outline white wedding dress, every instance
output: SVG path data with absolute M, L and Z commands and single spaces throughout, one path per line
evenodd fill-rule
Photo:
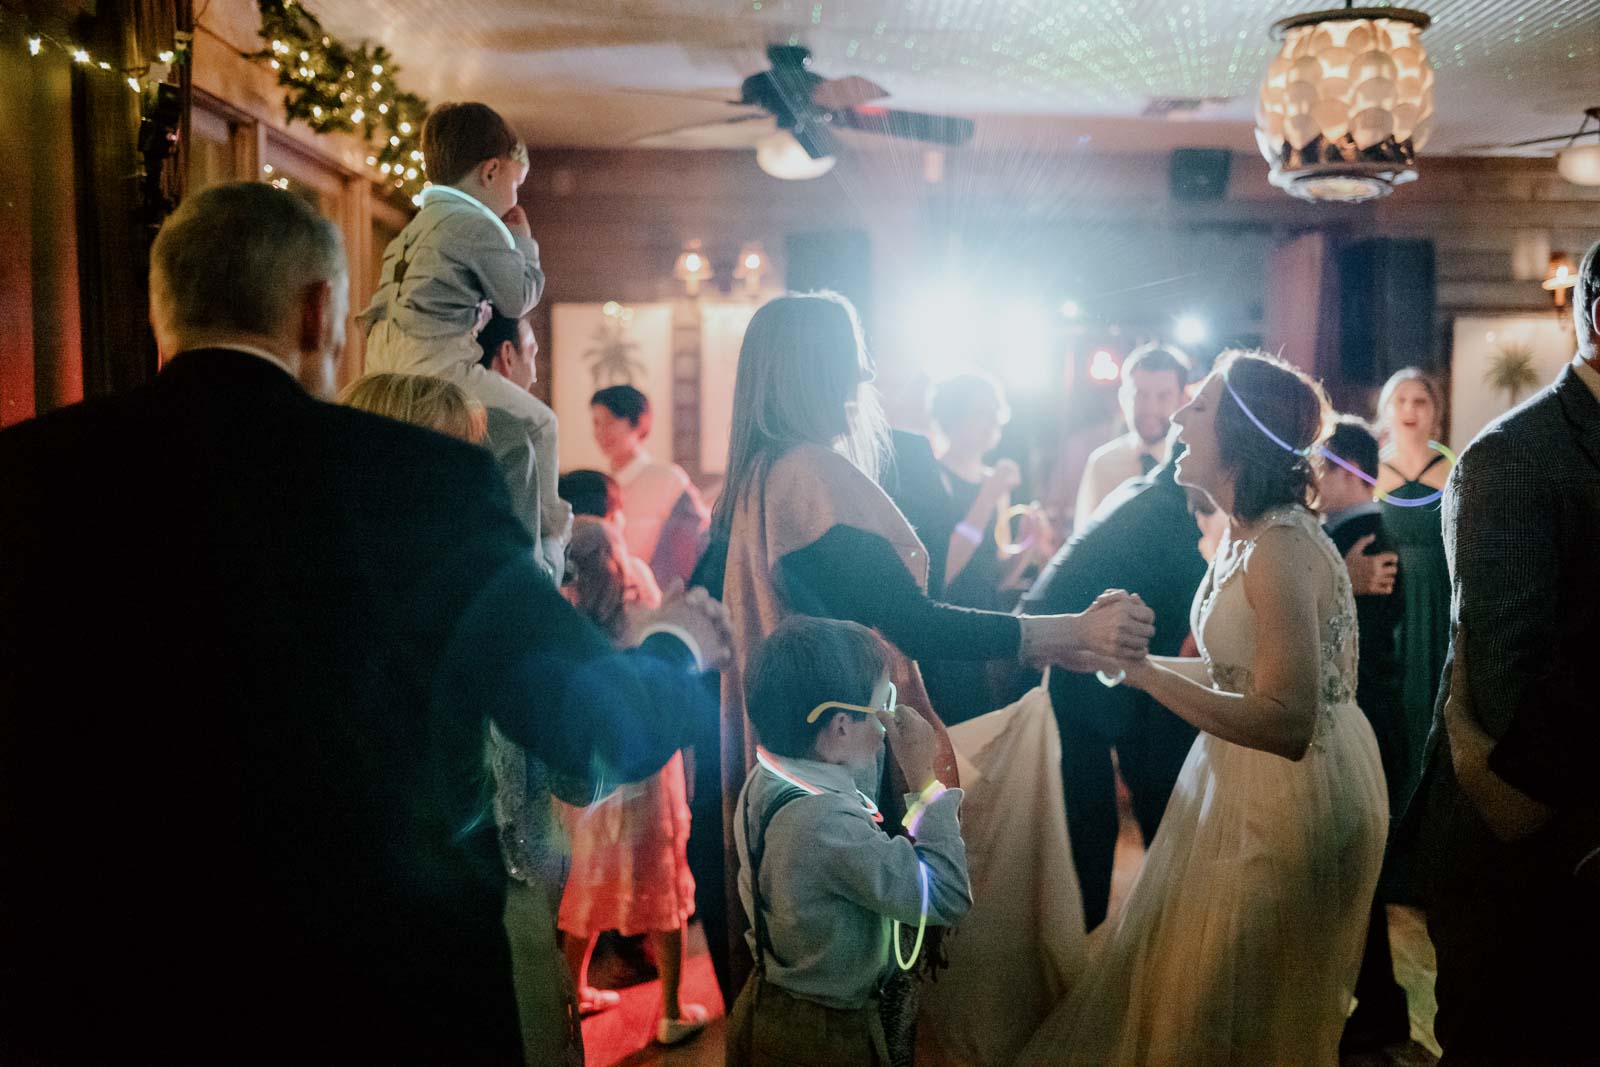
M 1338 1046 L 1360 960 L 1388 822 L 1386 793 L 1375 737 L 1354 699 L 1357 636 L 1354 603 L 1344 563 L 1310 512 L 1294 506 L 1268 513 L 1268 526 L 1293 528 L 1325 566 L 1327 584 L 1320 599 L 1320 699 L 1312 743 L 1300 761 L 1242 747 L 1202 732 L 1193 745 L 1131 895 L 1108 929 L 1096 932 L 1085 973 L 1027 1046 L 1022 1063 L 1095 1065 L 1338 1064 Z M 1239 694 L 1250 691 L 1256 647 L 1254 615 L 1241 576 L 1255 542 L 1246 542 L 1226 559 L 1220 553 L 1196 596 L 1191 622 L 1214 687 Z

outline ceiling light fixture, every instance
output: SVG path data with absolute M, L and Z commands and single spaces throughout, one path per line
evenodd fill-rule
M 1416 153 L 1426 144 L 1434 121 L 1434 71 L 1420 39 L 1430 22 L 1429 15 L 1399 7 L 1353 7 L 1349 1 L 1344 9 L 1313 12 L 1278 21 L 1272 31 L 1284 44 L 1270 65 L 1259 95 L 1256 137 L 1262 153 L 1271 166 L 1271 183 L 1299 198 L 1312 201 L 1359 202 L 1385 196 L 1397 185 L 1416 179 Z
M 1584 123 L 1568 143 L 1557 155 L 1557 172 L 1566 180 L 1579 186 L 1600 186 L 1600 106 L 1586 109 Z M 1593 134 L 1596 138 L 1596 142 L 1579 145 L 1574 143 L 1583 135 L 1591 120 L 1596 121 L 1597 127 Z
M 757 164 L 762 171 L 775 178 L 786 180 L 807 180 L 819 177 L 829 172 L 835 164 L 837 158 L 830 156 L 812 159 L 791 131 L 781 129 L 759 140 L 756 149 Z

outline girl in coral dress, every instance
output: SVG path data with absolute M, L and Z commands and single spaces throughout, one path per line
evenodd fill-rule
M 687 921 L 693 910 L 694 883 L 687 864 L 686 850 L 690 827 L 682 752 L 645 781 L 623 785 L 600 801 L 583 808 L 561 805 L 572 844 L 572 863 L 557 922 L 565 936 L 565 954 L 579 992 L 580 1009 L 585 1015 L 617 1004 L 616 992 L 591 988 L 585 979 L 589 960 L 599 933 L 613 929 L 625 936 L 650 934 L 662 988 L 662 1007 L 655 1038 L 664 1044 L 676 1044 L 698 1033 L 707 1023 L 705 1007 L 680 1002 L 679 989 Z M 628 581 L 627 551 L 613 524 L 582 516 L 576 521 L 568 550 L 567 595 L 572 602 L 619 643 L 628 640 L 629 607 L 652 608 L 660 601 L 659 589 Z

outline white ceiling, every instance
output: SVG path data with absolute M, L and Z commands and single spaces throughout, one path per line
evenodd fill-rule
M 390 48 L 402 69 L 401 84 L 433 100 L 480 98 L 502 110 L 532 144 L 581 146 L 750 144 L 764 123 L 651 135 L 740 113 L 720 101 L 736 96 L 741 77 L 765 68 L 764 46 L 794 41 L 812 48 L 815 70 L 828 77 L 859 73 L 890 89 L 894 106 L 967 115 L 978 120 L 977 146 L 1026 143 L 1162 149 L 1184 143 L 1252 146 L 1249 126 L 1258 79 L 1276 48 L 1268 30 L 1275 19 L 1333 4 L 1309 0 L 316 0 L 325 24 L 343 37 L 376 39 Z M 1435 20 L 1423 39 L 1437 68 L 1438 122 L 1430 154 L 1571 131 L 1586 107 L 1600 105 L 1600 0 L 1413 0 Z M 1232 100 L 1209 108 L 1202 123 L 1137 118 L 1154 97 L 1212 97 Z

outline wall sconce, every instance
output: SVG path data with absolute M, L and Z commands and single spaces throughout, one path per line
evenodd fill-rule
M 1577 274 L 1569 254 L 1558 252 L 1551 255 L 1548 270 L 1541 287 L 1551 292 L 1555 307 L 1558 311 L 1567 305 L 1569 291 L 1577 284 Z
M 713 274 L 708 258 L 702 250 L 701 240 L 691 240 L 686 244 L 675 265 L 674 276 L 685 284 L 686 293 L 690 298 L 698 295 L 701 283 L 712 278 Z
M 769 269 L 770 265 L 761 243 L 757 241 L 744 244 L 740 249 L 738 263 L 733 273 L 734 279 L 744 281 L 746 293 L 753 295 L 759 293 L 764 275 Z

